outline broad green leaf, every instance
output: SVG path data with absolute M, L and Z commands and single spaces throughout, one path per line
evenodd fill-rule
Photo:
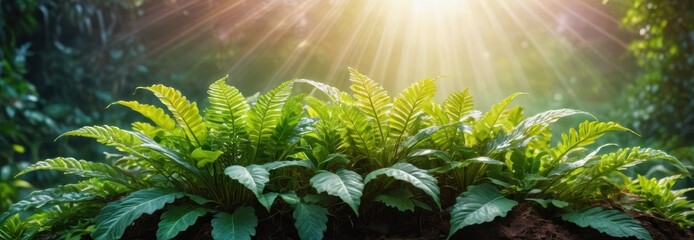
M 302 203 L 293 204 L 294 209 L 293 216 L 295 220 L 295 226 L 298 231 L 299 237 L 303 240 L 318 240 L 323 239 L 323 235 L 327 227 L 328 215 L 328 211 L 324 208 L 318 205 Z
M 448 96 L 448 97 L 443 103 L 443 109 L 449 119 L 455 122 L 459 122 L 463 120 L 462 118 L 468 114 L 469 112 L 473 110 L 474 104 L 473 99 L 468 88 L 461 92 L 456 92 Z
M 279 194 L 280 198 L 288 204 L 293 205 L 301 202 L 301 198 L 293 191 L 290 192 L 282 193 Z
M 635 237 L 642 240 L 651 240 L 652 238 L 649 233 L 640 223 L 624 213 L 617 210 L 606 210 L 599 207 L 595 207 L 581 212 L 570 213 L 562 215 L 562 219 L 576 224 L 582 227 L 591 227 L 610 236 L 617 237 Z
M 247 125 L 249 133 L 250 142 L 254 153 L 250 160 L 254 161 L 257 154 L 260 151 L 265 147 L 265 144 L 272 134 L 281 117 L 281 113 L 283 105 L 290 95 L 293 87 L 294 81 L 288 81 L 283 83 L 278 87 L 259 97 L 255 105 L 249 110 L 247 118 Z
M 391 108 L 392 100 L 387 94 L 383 87 L 364 75 L 349 67 L 351 87 L 349 88 L 353 91 L 353 95 L 356 100 L 356 104 L 362 114 L 365 114 L 368 118 L 373 119 L 372 124 L 371 124 L 376 133 L 377 139 L 377 143 L 384 144 L 388 133 L 388 115 Z
M 314 168 L 313 163 L 309 160 L 291 160 L 289 161 L 279 161 L 269 162 L 262 165 L 262 167 L 263 167 L 269 171 L 270 171 L 281 168 L 292 166 L 297 166 L 304 167 L 309 169 L 313 169 Z
M 161 216 L 161 220 L 158 225 L 158 229 L 156 233 L 157 239 L 162 240 L 172 239 L 182 231 L 184 231 L 196 222 L 199 217 L 204 215 L 208 212 L 206 209 L 199 207 L 194 207 L 189 205 L 179 206 L 172 206 L 167 207 L 166 211 Z
M 435 79 L 424 79 L 413 84 L 396 96 L 390 113 L 388 122 L 389 126 L 389 133 L 388 137 L 399 143 L 402 139 L 401 138 L 412 131 L 415 126 L 414 123 L 419 117 L 423 113 L 422 110 L 425 104 L 429 103 L 436 93 Z
M 324 93 L 329 97 L 331 101 L 336 102 L 340 101 L 340 97 L 342 92 L 338 89 L 327 84 L 306 79 L 297 79 L 296 82 L 307 83 L 313 86 Z
M 246 114 L 250 108 L 243 95 L 235 87 L 225 84 L 229 77 L 227 76 L 210 85 L 209 89 L 207 92 L 210 105 L 205 112 L 205 120 L 212 123 L 224 125 L 225 127 L 229 129 L 229 134 L 235 135 L 239 135 L 246 132 Z
M 570 204 L 569 203 L 564 201 L 553 199 L 546 199 L 530 198 L 526 198 L 526 200 L 537 202 L 539 204 L 544 208 L 547 208 L 549 204 L 551 204 L 558 208 L 563 208 L 568 206 Z
M 91 235 L 95 240 L 120 239 L 128 226 L 144 214 L 151 214 L 177 199 L 187 195 L 186 193 L 173 190 L 152 188 L 137 191 L 117 201 L 112 202 L 105 206 L 95 218 L 96 228 Z
M 168 131 L 173 132 L 176 128 L 176 122 L 164 112 L 164 110 L 155 106 L 146 104 L 141 104 L 136 101 L 118 101 L 111 104 L 111 105 L 115 104 L 124 106 L 129 108 L 141 114 L 149 119 L 153 122 L 158 126 Z
M 467 191 L 457 198 L 456 202 L 451 211 L 451 228 L 448 239 L 457 231 L 467 226 L 491 221 L 497 217 L 504 217 L 518 202 L 508 199 L 495 187 L 489 184 L 476 185 L 469 186 Z
M 197 161 L 196 165 L 197 165 L 198 169 L 203 167 L 209 163 L 214 163 L 219 157 L 223 152 L 221 151 L 216 151 L 204 150 L 200 147 L 198 147 L 191 153 L 191 157 Z
M 383 202 L 387 206 L 395 208 L 402 212 L 409 210 L 409 211 L 413 212 L 415 208 L 415 204 L 413 201 L 413 194 L 409 191 L 405 189 L 393 189 L 384 194 L 380 194 L 373 199 L 376 201 Z
M 250 207 L 243 207 L 235 210 L 233 214 L 229 214 L 224 212 L 219 212 L 211 222 L 212 228 L 212 238 L 216 240 L 250 240 L 256 233 L 255 227 L 257 226 L 258 220 L 254 212 L 254 209 Z
M 390 167 L 378 169 L 368 174 L 364 179 L 364 184 L 366 184 L 372 180 L 383 174 L 390 177 L 407 182 L 422 190 L 433 199 L 439 208 L 441 207 L 439 199 L 439 190 L 436 178 L 435 178 L 425 170 L 420 169 L 409 163 L 397 163 Z
M 235 165 L 226 168 L 224 172 L 228 176 L 236 180 L 247 188 L 252 192 L 253 192 L 258 199 L 262 198 L 263 191 L 266 183 L 269 182 L 269 178 L 270 174 L 268 170 L 261 166 L 257 165 L 250 165 L 245 167 L 241 166 Z
M 60 171 L 86 178 L 97 178 L 122 184 L 127 187 L 131 185 L 129 181 L 130 177 L 120 172 L 109 165 L 101 163 L 85 161 L 86 160 L 77 160 L 73 158 L 55 158 L 38 162 L 29 166 L 20 172 L 17 176 L 19 176 L 31 172 L 39 170 L 51 170 Z
M 357 173 L 346 169 L 340 169 L 335 173 L 327 171 L 321 170 L 313 177 L 310 180 L 311 185 L 315 188 L 318 193 L 326 192 L 327 194 L 339 197 L 341 199 L 352 208 L 355 213 L 359 216 L 359 210 L 360 200 L 364 186 L 361 176 Z
M 274 192 L 270 192 L 262 195 L 262 197 L 258 199 L 262 206 L 265 207 L 268 212 L 269 212 L 271 208 L 274 203 L 275 199 L 279 196 L 279 193 Z
M 140 87 L 151 92 L 169 109 L 177 123 L 185 132 L 187 137 L 193 142 L 195 146 L 202 146 L 207 135 L 207 128 L 204 123 L 197 106 L 195 102 L 192 103 L 176 89 L 159 84 L 148 87 Z

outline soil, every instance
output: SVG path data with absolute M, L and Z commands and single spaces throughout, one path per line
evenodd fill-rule
M 361 222 L 353 216 L 337 217 L 331 216 L 328 225 L 328 229 L 325 234 L 325 239 L 410 240 L 446 239 L 450 226 L 447 220 L 450 216 L 433 214 L 429 212 L 408 212 L 402 213 L 392 209 L 385 207 L 379 210 L 378 216 L 363 216 L 363 219 L 373 219 L 369 222 Z M 582 228 L 574 224 L 561 220 L 557 211 L 544 209 L 539 209 L 532 204 L 525 202 L 515 207 L 504 218 L 498 218 L 491 222 L 466 227 L 453 235 L 450 239 L 479 239 L 484 240 L 513 239 L 625 239 L 610 237 L 591 228 Z M 682 229 L 676 223 L 634 212 L 626 212 L 639 221 L 649 231 L 654 240 L 677 239 L 694 239 L 694 232 L 690 229 Z M 256 230 L 257 234 L 254 239 L 299 239 L 292 219 L 267 216 L 258 216 L 260 222 Z M 154 239 L 159 218 L 159 214 L 144 216 L 137 220 L 135 224 L 127 229 L 123 239 Z M 210 239 L 211 228 L 209 224 L 212 217 L 207 216 L 199 219 L 197 223 L 179 235 L 176 239 L 192 240 L 197 239 Z M 257 214 L 263 213 L 256 210 Z

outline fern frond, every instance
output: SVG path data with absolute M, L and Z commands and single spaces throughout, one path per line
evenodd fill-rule
M 299 139 L 301 132 L 297 131 L 297 127 L 300 123 L 302 111 L 302 106 L 301 102 L 304 96 L 305 95 L 298 95 L 289 98 L 285 103 L 282 110 L 280 119 L 268 141 L 268 146 L 265 151 L 269 153 L 274 153 L 277 151 L 287 150 L 290 146 L 295 144 Z
M 465 89 L 464 91 L 451 94 L 448 98 L 444 100 L 443 105 L 443 109 L 450 120 L 454 121 L 462 121 L 462 118 L 466 115 L 472 110 L 474 106 L 474 102 L 469 90 L 470 89 Z
M 369 118 L 373 119 L 374 128 L 378 134 L 377 140 L 377 144 L 385 144 L 388 132 L 388 116 L 392 106 L 392 99 L 387 94 L 383 87 L 364 75 L 349 67 L 351 85 L 350 89 L 354 92 L 353 95 L 356 100 L 357 107 Z
M 233 135 L 239 135 L 246 132 L 246 114 L 250 108 L 243 95 L 235 88 L 226 84 L 228 77 L 228 75 L 212 84 L 207 92 L 210 105 L 205 112 L 205 120 L 209 122 L 227 126 Z
M 553 161 L 559 161 L 571 152 L 591 144 L 601 137 L 606 133 L 610 131 L 630 131 L 630 130 L 616 123 L 612 122 L 586 121 L 579 125 L 578 130 L 574 129 L 575 128 L 570 129 L 568 134 L 561 134 L 562 141 L 558 143 L 556 147 L 552 149 L 550 154 Z
M 490 111 L 483 115 L 483 117 L 477 121 L 473 128 L 473 134 L 477 139 L 481 141 L 490 137 L 492 133 L 495 128 L 500 117 L 508 105 L 518 96 L 525 93 L 514 93 L 499 103 L 493 105 Z
M 340 110 L 344 113 L 340 116 L 345 128 L 343 135 L 343 143 L 353 147 L 358 150 L 358 152 L 368 159 L 375 156 L 377 147 L 376 142 L 376 135 L 372 126 L 366 117 L 356 107 L 348 106 L 342 106 Z
M 105 126 L 86 126 L 76 130 L 69 131 L 59 136 L 58 138 L 65 136 L 76 136 L 92 138 L 105 145 L 115 147 L 120 151 L 131 153 L 133 152 L 132 147 L 141 143 L 132 133 L 114 126 L 103 125 Z
M 176 89 L 159 84 L 148 87 L 140 87 L 151 92 L 169 109 L 179 126 L 184 129 L 186 135 L 194 144 L 194 146 L 200 146 L 203 144 L 207 134 L 207 130 L 202 117 L 195 102 L 192 103 Z
M 647 148 L 642 150 L 640 147 L 635 147 L 631 148 L 626 148 L 620 149 L 613 153 L 602 155 L 599 161 L 588 168 L 585 173 L 592 178 L 603 176 L 613 171 L 622 169 L 639 164 L 646 161 L 660 159 L 669 161 L 679 168 L 686 171 L 686 168 L 674 157 L 662 151 Z
M 548 128 L 549 124 L 553 123 L 562 118 L 565 117 L 577 114 L 589 114 L 585 112 L 571 109 L 559 109 L 555 110 L 551 110 L 540 113 L 521 121 L 508 135 L 504 135 L 496 140 L 489 150 L 490 151 L 502 152 L 506 150 L 524 146 L 529 143 L 530 140 L 541 133 Z
M 400 93 L 395 99 L 392 109 L 390 113 L 388 122 L 389 126 L 389 139 L 398 143 L 402 140 L 403 136 L 412 131 L 416 119 L 423 113 L 422 110 L 425 104 L 429 103 L 434 96 L 436 92 L 435 80 L 431 79 L 424 79 L 413 84 Z
M 125 186 L 130 186 L 129 177 L 120 172 L 109 165 L 101 163 L 85 161 L 86 160 L 77 160 L 73 158 L 55 158 L 38 162 L 29 166 L 19 173 L 17 176 L 19 176 L 30 172 L 42 170 L 52 170 L 65 172 L 67 174 L 71 174 L 86 178 L 97 178 L 102 180 L 106 180 L 122 184 Z
M 168 131 L 174 131 L 176 128 L 176 122 L 164 112 L 164 110 L 155 106 L 146 104 L 141 104 L 136 101 L 118 101 L 111 104 L 121 105 L 129 108 L 135 111 L 148 118 L 158 126 Z
M 251 145 L 253 149 L 253 157 L 249 160 L 254 161 L 259 151 L 263 149 L 267 141 L 271 136 L 281 118 L 282 107 L 289 97 L 293 87 L 294 81 L 288 81 L 283 83 L 278 87 L 259 97 L 255 105 L 249 110 L 248 115 L 247 124 L 249 132 L 249 137 Z

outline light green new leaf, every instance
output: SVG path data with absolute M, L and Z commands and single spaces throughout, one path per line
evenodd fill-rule
M 299 233 L 299 237 L 303 240 L 318 240 L 323 239 L 324 232 L 327 228 L 327 224 L 328 218 L 327 219 L 328 212 L 326 209 L 318 205 L 302 203 L 293 204 L 294 209 L 293 214 L 295 221 L 295 226 Z
M 387 206 L 395 208 L 402 212 L 409 210 L 413 212 L 414 210 L 415 204 L 413 201 L 413 194 L 409 191 L 405 189 L 393 189 L 384 194 L 379 194 L 381 195 L 376 196 L 375 201 L 383 202 Z
M 205 112 L 205 120 L 215 124 L 222 124 L 229 128 L 231 134 L 238 135 L 245 132 L 246 124 L 246 114 L 250 108 L 243 95 L 235 87 L 227 85 L 228 75 L 212 84 L 207 92 L 210 105 Z
M 262 196 L 265 185 L 269 180 L 270 173 L 267 169 L 261 166 L 257 165 L 250 165 L 245 167 L 237 165 L 226 168 L 224 172 L 228 176 L 236 180 L 247 188 L 254 193 L 256 197 L 260 200 Z
M 257 226 L 258 220 L 254 212 L 254 209 L 250 207 L 243 207 L 235 210 L 233 214 L 229 214 L 224 212 L 217 213 L 211 223 L 213 229 L 211 234 L 213 239 L 218 240 L 250 240 L 256 233 L 255 227 Z
M 125 186 L 130 186 L 129 181 L 130 177 L 120 172 L 109 165 L 101 163 L 85 161 L 86 160 L 77 160 L 73 158 L 55 158 L 38 162 L 29 166 L 20 172 L 17 176 L 19 176 L 31 172 L 39 170 L 51 170 L 60 171 L 86 178 L 96 178 L 110 181 L 122 184 Z
M 425 104 L 429 103 L 436 93 L 435 79 L 424 79 L 413 84 L 400 93 L 395 99 L 390 113 L 390 117 L 388 122 L 389 126 L 389 137 L 394 141 L 400 142 L 402 137 L 412 131 L 414 125 L 414 121 L 422 114 L 422 110 Z
M 293 87 L 294 81 L 288 81 L 283 83 L 278 87 L 259 97 L 257 101 L 250 110 L 247 115 L 247 125 L 249 132 L 250 143 L 253 148 L 254 153 L 250 160 L 254 160 L 258 151 L 262 150 L 265 143 L 271 136 L 281 117 L 281 113 L 283 105 L 290 95 Z
M 385 142 L 388 132 L 388 115 L 391 108 L 392 100 L 387 94 L 383 87 L 372 80 L 368 77 L 356 71 L 355 69 L 349 68 L 351 85 L 350 89 L 354 92 L 353 95 L 356 100 L 356 104 L 360 111 L 369 118 L 374 120 L 372 125 L 378 137 L 377 142 L 381 144 Z
M 422 190 L 433 199 L 439 208 L 441 207 L 439 199 L 439 190 L 436 178 L 435 178 L 425 170 L 420 169 L 409 163 L 397 163 L 390 167 L 378 169 L 370 173 L 365 177 L 364 182 L 366 184 L 372 180 L 383 174 L 390 177 L 400 180 L 405 181 Z
M 296 82 L 307 83 L 313 86 L 324 93 L 329 97 L 331 101 L 335 102 L 339 102 L 342 91 L 334 87 L 327 84 L 306 79 L 297 79 Z
M 346 169 L 340 169 L 335 173 L 322 170 L 317 172 L 319 173 L 310 179 L 310 183 L 316 190 L 319 193 L 325 192 L 330 195 L 337 196 L 350 206 L 357 215 L 359 215 L 359 211 L 360 200 L 364 186 L 361 176 L 357 173 Z
M 647 148 L 642 150 L 640 147 L 635 147 L 631 148 L 624 148 L 612 153 L 603 155 L 599 159 L 591 159 L 586 164 L 588 168 L 586 171 L 587 175 L 596 178 L 604 175 L 616 170 L 622 169 L 633 166 L 646 161 L 660 159 L 665 160 L 671 163 L 681 171 L 688 174 L 689 173 L 686 167 L 674 157 L 662 151 Z
M 464 116 L 466 116 L 469 112 L 473 110 L 474 104 L 473 99 L 468 88 L 462 92 L 456 92 L 448 96 L 448 97 L 443 103 L 443 109 L 449 119 L 454 122 L 460 122 Z
M 219 157 L 223 152 L 221 151 L 214 151 L 204 150 L 200 147 L 198 147 L 191 153 L 191 157 L 196 160 L 196 164 L 198 168 L 202 168 L 203 167 L 209 163 L 214 163 Z
M 630 130 L 616 123 L 612 122 L 586 121 L 579 125 L 578 130 L 574 129 L 575 128 L 570 129 L 568 134 L 561 134 L 562 141 L 558 143 L 556 147 L 551 150 L 551 156 L 554 161 L 562 161 L 562 158 L 574 150 L 584 147 L 593 143 L 609 131 L 630 131 Z
M 207 128 L 204 123 L 197 106 L 195 102 L 192 103 L 176 89 L 159 84 L 148 87 L 141 87 L 141 88 L 152 92 L 168 109 L 172 114 L 178 125 L 183 128 L 188 138 L 193 142 L 195 146 L 202 146 L 207 135 Z
M 134 136 L 131 132 L 121 129 L 117 127 L 105 125 L 106 126 L 86 126 L 76 130 L 69 131 L 63 134 L 58 137 L 59 138 L 63 136 L 76 136 L 92 138 L 103 144 L 108 146 L 115 147 L 121 151 L 132 153 L 131 152 L 135 150 L 130 149 L 136 145 L 140 144 L 139 139 Z
M 208 212 L 206 209 L 199 207 L 195 207 L 188 205 L 183 206 L 169 206 L 165 212 L 161 215 L 161 219 L 158 225 L 158 229 L 156 233 L 157 239 L 162 240 L 168 240 L 173 238 L 181 232 L 185 230 L 196 222 L 199 217 L 204 215 Z
M 451 228 L 448 239 L 457 231 L 467 226 L 491 221 L 497 217 L 504 217 L 518 202 L 508 199 L 495 187 L 489 184 L 483 184 L 481 185 L 469 186 L 467 191 L 456 199 L 456 203 L 451 211 Z
M 117 201 L 112 202 L 105 206 L 95 218 L 96 225 L 96 229 L 92 232 L 91 236 L 96 240 L 120 239 L 127 227 L 143 214 L 151 214 L 177 199 L 187 195 L 186 193 L 173 190 L 152 188 L 137 191 Z
M 136 101 L 118 101 L 111 104 L 111 105 L 115 104 L 124 106 L 129 108 L 137 112 L 146 117 L 160 127 L 168 131 L 173 132 L 176 128 L 176 122 L 164 112 L 164 110 L 155 106 L 146 104 L 141 104 Z
M 479 120 L 478 120 L 473 128 L 473 135 L 477 137 L 480 141 L 489 137 L 491 132 L 495 127 L 504 110 L 506 109 L 507 105 L 511 103 L 516 97 L 525 93 L 514 93 L 499 103 L 493 105 L 490 111 L 483 115 L 483 117 Z
M 617 210 L 606 210 L 599 207 L 594 207 L 582 212 L 563 214 L 562 219 L 576 224 L 582 227 L 591 227 L 610 236 L 617 237 L 635 237 L 642 240 L 651 240 L 652 238 L 649 233 L 640 223 L 624 213 Z

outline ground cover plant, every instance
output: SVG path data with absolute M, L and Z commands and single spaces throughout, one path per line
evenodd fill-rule
M 522 94 L 513 94 L 485 112 L 475 110 L 471 93 L 467 90 L 451 94 L 441 103 L 434 101 L 437 79 L 420 80 L 393 97 L 367 76 L 350 68 L 351 94 L 322 83 L 303 79 L 288 81 L 265 94 L 247 97 L 221 79 L 210 85 L 204 111 L 175 89 L 158 84 L 139 89 L 153 94 L 164 108 L 135 101 L 117 101 L 109 107 L 126 107 L 141 114 L 149 122 L 133 122 L 130 130 L 112 126 L 88 126 L 65 133 L 61 137 L 88 137 L 117 151 L 107 154 L 107 163 L 62 157 L 45 160 L 26 167 L 19 175 L 37 171 L 57 171 L 81 177 L 83 181 L 35 191 L 0 216 L 0 236 L 4 239 L 30 238 L 101 239 L 142 238 L 171 239 L 183 236 L 207 239 L 240 239 L 282 237 L 309 239 L 363 237 L 403 233 L 407 231 L 391 221 L 395 216 L 403 222 L 423 222 L 419 226 L 446 225 L 445 234 L 431 236 L 437 238 L 460 238 L 459 233 L 480 224 L 502 219 L 517 209 L 532 209 L 549 213 L 550 218 L 580 227 L 589 227 L 611 237 L 654 238 L 637 216 L 648 216 L 674 222 L 685 235 L 691 226 L 694 204 L 682 195 L 692 189 L 672 190 L 676 178 L 690 174 L 678 160 L 662 151 L 637 147 L 621 148 L 613 143 L 594 146 L 605 133 L 636 134 L 616 123 L 598 121 L 588 113 L 571 109 L 550 110 L 525 118 L 522 107 L 510 107 L 514 99 Z M 659 180 L 628 176 L 620 170 L 656 159 L 666 160 L 681 171 L 681 175 Z M 584 115 L 588 119 L 552 141 L 551 123 L 571 115 Z M 317 97 L 292 92 L 296 84 L 308 84 L 325 93 Z

